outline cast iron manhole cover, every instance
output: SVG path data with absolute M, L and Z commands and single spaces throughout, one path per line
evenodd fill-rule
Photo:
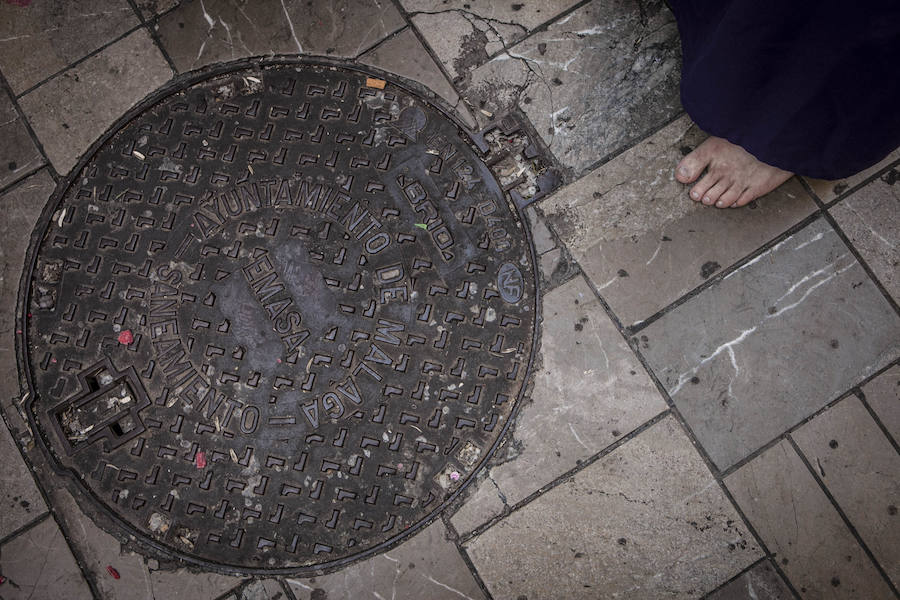
M 190 561 L 251 571 L 280 570 L 297 572 L 335 566 L 382 549 L 424 524 L 452 499 L 494 449 L 521 394 L 533 354 L 536 294 L 532 255 L 523 226 L 490 173 L 453 122 L 432 105 L 395 83 L 367 85 L 367 73 L 320 64 L 271 62 L 206 76 L 147 102 L 108 134 L 60 189 L 37 235 L 30 275 L 25 279 L 25 358 L 31 391 L 28 413 L 52 459 L 101 508 L 152 547 Z

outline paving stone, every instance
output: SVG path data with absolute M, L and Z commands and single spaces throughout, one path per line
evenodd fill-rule
M 4 600 L 25 600 L 65 598 L 67 600 L 90 600 L 92 595 L 55 521 L 51 517 L 45 520 L 4 544 L 0 549 L 0 563 L 2 574 L 6 579 L 0 592 Z
M 571 480 L 543 494 L 467 543 L 466 548 L 480 575 L 494 598 L 662 598 L 695 598 L 745 569 L 762 554 L 687 436 L 673 418 L 667 417 L 576 475 Z
M 494 58 L 472 72 L 471 82 L 463 95 L 474 107 L 496 114 L 516 104 L 525 112 L 553 154 L 565 165 L 580 173 L 604 157 L 622 151 L 671 119 L 681 111 L 678 94 L 680 45 L 674 18 L 661 0 L 643 2 L 641 11 L 637 4 L 626 0 L 605 1 L 595 0 Z M 484 115 L 476 112 L 476 117 L 484 120 Z
M 453 106 L 457 104 L 459 97 L 412 30 L 408 28 L 360 57 L 359 61 L 364 64 L 374 66 L 418 82 L 426 86 Z
M 375 0 L 340 0 L 333 2 L 310 2 L 298 0 L 256 3 L 251 8 L 239 0 L 208 0 L 183 4 L 159 19 L 158 30 L 163 45 L 180 72 L 195 69 L 208 64 L 251 56 L 270 54 L 314 54 L 347 57 L 356 57 L 381 39 L 403 27 L 405 23 L 392 3 Z
M 766 561 L 760 563 L 708 596 L 704 600 L 791 600 L 793 596 L 790 590 L 768 560 Z
M 0 209 L 5 217 L 0 220 L 0 237 L 3 241 L 0 253 L 0 331 L 5 332 L 4 341 L 0 346 L 0 401 L 7 401 L 20 393 L 16 371 L 17 367 L 11 332 L 15 329 L 14 325 L 17 291 L 30 235 L 45 204 L 54 189 L 54 183 L 45 168 L 17 184 L 0 197 Z
M 552 0 L 541 2 L 508 3 L 504 2 L 473 2 L 469 0 L 401 0 L 402 5 L 452 77 L 465 76 L 468 71 L 486 61 L 489 56 L 523 38 L 531 30 L 576 4 L 578 0 Z
M 264 580 L 254 580 L 244 587 L 239 591 L 229 595 L 225 596 L 223 600 L 281 600 L 287 598 L 286 594 L 278 581 L 273 579 L 268 579 Z
M 19 94 L 124 33 L 139 24 L 139 20 L 126 0 L 80 0 L 76 2 L 0 2 L 0 68 L 15 93 Z
M 81 154 L 129 108 L 169 79 L 173 73 L 145 30 L 138 30 L 83 62 L 59 75 L 21 98 L 20 103 L 52 163 L 59 173 L 66 173 L 72 168 Z
M 530 207 L 525 210 L 531 232 L 536 252 L 539 255 L 546 253 L 556 247 L 556 243 L 550 231 L 545 224 L 544 219 L 537 214 L 533 207 Z
M 456 513 L 451 518 L 451 523 L 460 534 L 468 534 L 491 518 L 500 514 L 509 507 L 506 497 L 488 473 L 482 472 L 476 481 L 472 482 L 463 500 Z
M 726 478 L 726 485 L 740 507 L 776 559 L 796 590 L 805 598 L 815 599 L 824 598 L 868 599 L 894 598 L 888 586 L 865 554 L 789 443 L 782 441 L 746 464 Z
M 674 180 L 674 168 L 683 155 L 705 139 L 706 135 L 686 117 L 682 117 L 651 137 L 556 193 L 540 204 L 550 226 L 555 231 L 618 317 L 627 325 L 646 319 L 688 292 L 718 271 L 750 253 L 815 210 L 815 204 L 795 178 L 764 198 L 742 210 L 716 210 L 691 201 L 687 193 L 689 188 Z
M 15 445 L 5 424 L 0 421 L 0 460 L 3 466 L 0 475 L 0 540 L 33 520 L 46 511 L 46 506 L 34 482 L 32 476 Z
M 724 470 L 808 416 L 864 378 L 900 355 L 900 319 L 838 236 L 822 218 L 769 249 L 721 281 L 672 310 L 640 332 L 635 342 L 716 465 Z
M 842 180 L 824 180 L 803 177 L 810 187 L 823 202 L 829 202 L 860 184 L 864 181 L 900 158 L 900 148 L 898 148 L 877 164 L 859 173 Z
M 43 163 L 43 160 L 24 123 L 20 118 L 8 95 L 5 91 L 0 91 L 0 139 L 4 140 L 0 148 L 0 187 L 3 187 L 19 179 Z
M 900 443 L 900 365 L 895 365 L 865 385 L 862 389 L 868 403 L 895 441 Z
M 298 600 L 324 600 L 328 598 L 419 598 L 433 600 L 457 600 L 461 598 L 472 600 L 484 598 L 478 585 L 453 543 L 446 539 L 446 529 L 441 521 L 437 521 L 400 546 L 362 562 L 350 566 L 330 575 L 306 579 L 288 578 L 287 582 Z
M 897 515 L 897 508 L 900 504 L 900 457 L 857 397 L 852 395 L 805 424 L 791 435 L 809 462 L 818 472 L 821 479 L 863 540 L 895 585 L 900 585 L 900 519 Z
M 530 402 L 520 410 L 506 462 L 491 469 L 490 474 L 505 504 L 513 505 L 665 410 L 667 406 L 647 374 L 583 279 L 577 278 L 546 294 L 544 298 L 541 351 L 544 364 L 536 376 Z M 491 511 L 474 517 L 465 505 L 453 523 L 486 521 L 497 513 Z
M 900 303 L 900 219 L 900 170 L 894 169 L 879 179 L 865 186 L 830 209 L 831 214 L 892 297 Z

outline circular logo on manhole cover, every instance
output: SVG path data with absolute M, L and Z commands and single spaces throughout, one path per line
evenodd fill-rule
M 57 194 L 55 210 L 41 226 L 26 287 L 26 367 L 32 393 L 28 409 L 51 456 L 98 506 L 155 547 L 195 562 L 253 571 L 272 569 L 304 571 L 335 566 L 386 547 L 437 514 L 493 451 L 522 391 L 533 353 L 536 294 L 532 260 L 524 229 L 487 168 L 444 114 L 399 86 L 367 87 L 365 73 L 321 65 L 271 63 L 204 78 L 148 104 L 104 139 Z

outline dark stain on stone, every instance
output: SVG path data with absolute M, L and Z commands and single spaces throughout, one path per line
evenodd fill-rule
M 547 45 L 546 43 L 542 42 L 538 44 L 537 48 L 540 54 L 543 55 L 546 53 Z
M 593 192 L 592 196 L 594 199 L 598 199 L 602 197 L 602 193 L 598 191 L 594 191 L 596 192 Z
M 839 445 L 837 441 L 838 440 L 833 439 L 829 441 L 829 444 L 828 444 L 831 449 L 836 449 Z
M 312 592 L 310 596 L 310 600 L 327 600 L 327 593 L 324 589 L 320 588 L 315 588 Z
M 466 74 L 471 69 L 487 61 L 488 57 L 485 48 L 488 42 L 486 33 L 477 29 L 473 29 L 471 33 L 463 37 L 460 42 L 460 55 L 454 60 L 453 64 L 457 73 L 462 74 Z
M 574 554 L 574 558 L 582 558 L 584 555 L 585 554 L 581 552 L 577 552 Z
M 771 315 L 775 314 L 779 311 L 778 310 L 776 307 L 772 306 L 773 307 L 769 307 L 768 312 Z
M 781 563 L 784 565 L 786 565 L 789 563 L 789 559 L 785 557 L 781 559 Z
M 832 578 L 830 582 L 832 586 L 836 588 L 840 586 L 840 579 L 836 576 Z
M 520 3 L 516 3 L 511 5 L 511 9 L 514 11 L 518 11 L 521 10 L 524 6 L 525 5 Z
M 580 323 L 575 323 L 574 326 L 575 331 L 582 331 L 584 328 L 584 326 Z
M 30 504 L 27 500 L 21 500 L 19 503 L 21 507 L 26 508 L 26 509 L 29 508 Z
M 699 383 L 700 381 L 699 377 L 695 376 L 693 376 L 690 380 L 691 383 L 695 385 Z
M 708 261 L 702 265 L 700 273 L 703 279 L 707 279 L 722 267 L 720 264 L 714 261 Z
M 408 564 L 408 568 L 410 569 L 414 569 L 415 567 L 415 563 L 411 562 Z
M 668 236 L 664 235 L 663 237 L 662 235 L 661 241 L 666 242 L 673 241 L 671 240 L 673 239 Z
M 613 430 L 612 433 L 613 436 L 615 437 L 619 437 L 621 434 L 621 432 L 617 430 Z
M 685 145 L 681 145 L 679 149 L 680 153 L 684 156 L 688 155 L 693 149 L 689 146 Z
M 522 594 L 522 595 L 517 596 L 516 600 L 528 600 L 528 599 L 527 595 Z
M 841 195 L 842 193 L 848 189 L 848 185 L 847 184 L 842 182 L 837 184 L 833 187 L 833 193 L 837 196 Z
M 897 506 L 895 505 L 889 505 L 888 508 L 888 514 L 892 516 L 896 516 L 898 511 Z
M 532 99 L 531 98 L 526 96 L 523 100 L 524 105 L 528 105 L 532 103 Z
M 832 339 L 830 342 L 830 346 L 835 349 L 839 348 L 840 344 L 838 340 L 836 339 Z
M 629 276 L 628 272 L 624 269 L 620 269 L 617 273 L 619 277 L 626 278 L 624 277 L 629 277 Z
M 10 161 L 8 164 L 8 169 L 11 171 L 15 170 L 17 167 L 17 163 L 14 161 Z
M 889 185 L 893 185 L 899 181 L 900 181 L 900 172 L 897 168 L 893 168 L 882 176 L 881 179 L 883 182 Z
M 554 77 L 550 82 L 557 86 L 560 86 L 564 83 L 558 77 Z
M 627 543 L 627 539 L 623 537 L 622 538 L 618 538 L 617 543 L 621 546 L 625 546 Z

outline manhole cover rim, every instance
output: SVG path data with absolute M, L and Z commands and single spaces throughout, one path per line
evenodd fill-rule
M 84 484 L 73 470 L 60 463 L 50 442 L 44 437 L 50 433 L 36 422 L 33 405 L 38 398 L 28 354 L 30 305 L 33 276 L 41 243 L 53 223 L 52 218 L 70 189 L 85 167 L 105 145 L 133 120 L 171 96 L 212 78 L 247 69 L 295 65 L 355 72 L 385 80 L 436 111 L 458 129 L 461 139 L 480 160 L 481 155 L 472 139 L 472 132 L 454 113 L 448 103 L 420 83 L 384 70 L 352 61 L 319 56 L 265 56 L 247 58 L 211 66 L 181 74 L 149 94 L 118 118 L 90 145 L 65 177 L 59 180 L 44 207 L 31 234 L 18 287 L 15 321 L 17 333 L 15 340 L 18 376 L 25 379 L 26 393 L 23 408 L 31 433 L 53 473 L 39 472 L 38 480 L 42 487 L 50 483 L 49 476 L 63 476 L 73 482 L 64 488 L 75 497 L 86 496 L 88 504 L 78 507 L 105 531 L 148 557 L 171 560 L 225 574 L 262 575 L 323 575 L 382 553 L 406 541 L 436 521 L 444 511 L 460 497 L 479 476 L 498 448 L 505 440 L 511 425 L 515 421 L 532 378 L 537 351 L 540 345 L 542 313 L 540 277 L 532 233 L 524 209 L 515 205 L 503 190 L 494 172 L 488 167 L 492 184 L 520 223 L 526 252 L 534 277 L 532 336 L 523 381 L 508 417 L 494 441 L 463 483 L 426 515 L 406 529 L 363 551 L 327 562 L 291 567 L 251 567 L 209 560 L 187 553 L 176 547 L 155 540 L 120 516 L 88 486 Z

